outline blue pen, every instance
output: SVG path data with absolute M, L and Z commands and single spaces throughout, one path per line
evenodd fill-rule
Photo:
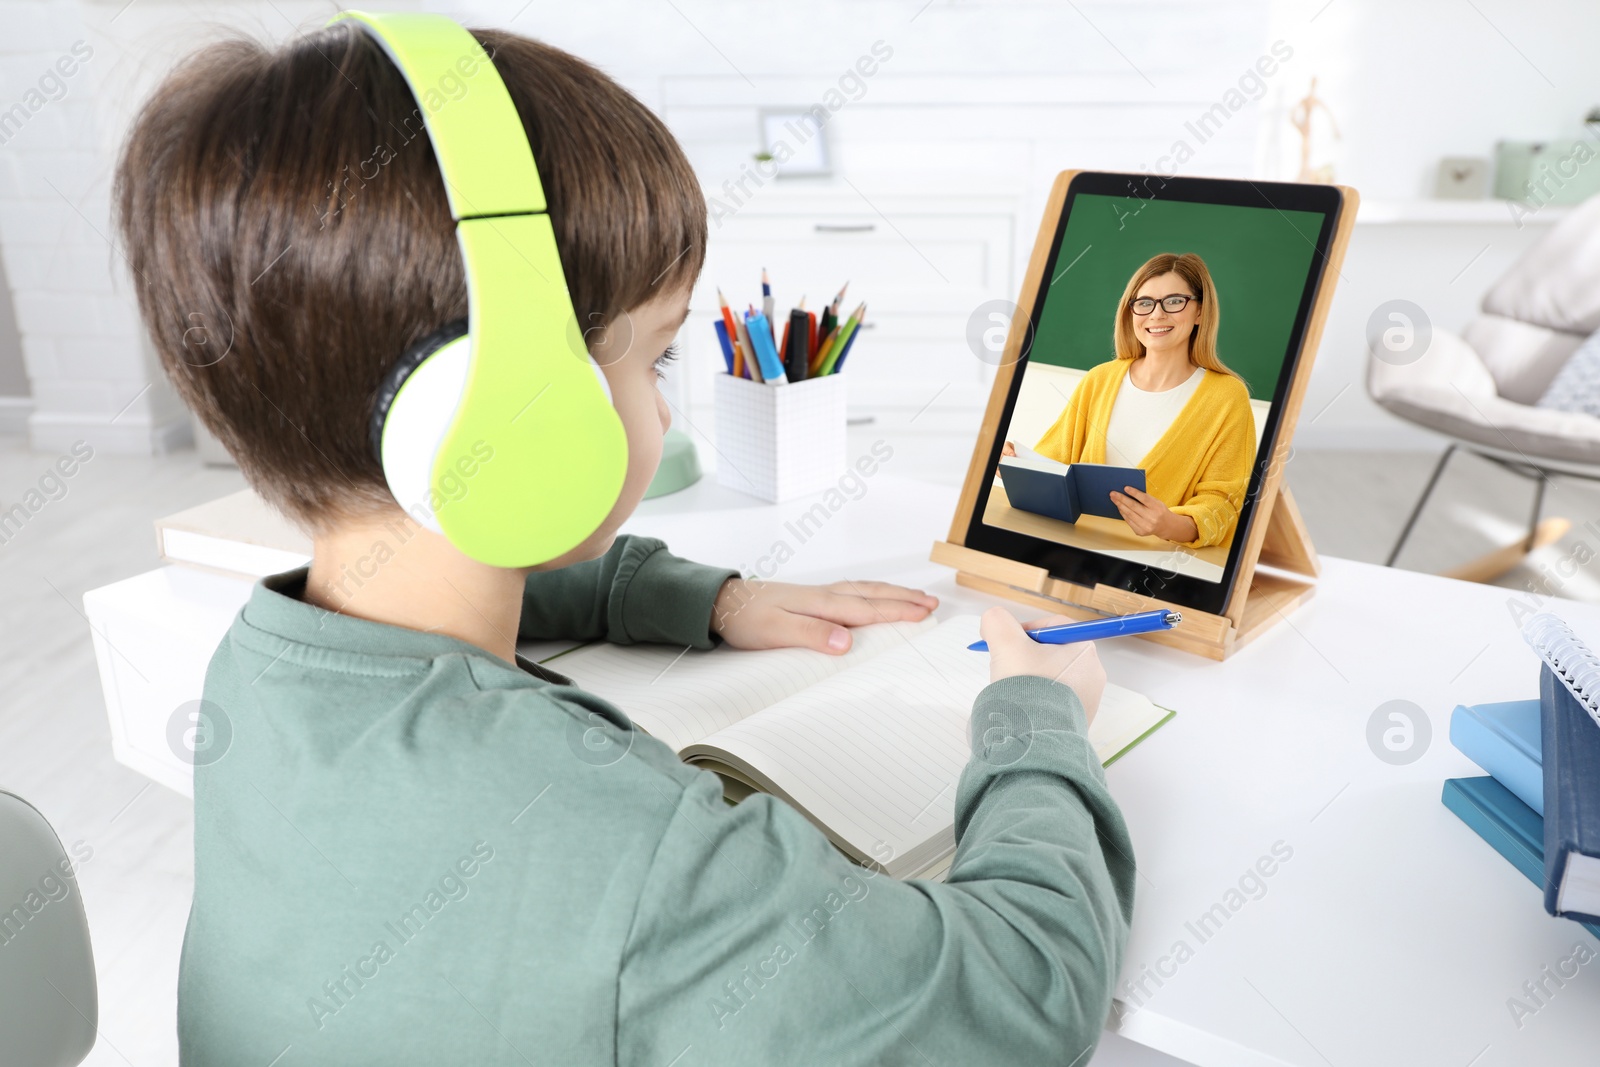
M 1051 644 L 1064 644 L 1158 631 L 1170 629 L 1181 621 L 1181 613 L 1166 608 L 1118 617 L 1111 617 L 1051 626 L 1025 631 L 1035 641 Z M 967 646 L 969 650 L 988 651 L 987 642 L 981 640 Z

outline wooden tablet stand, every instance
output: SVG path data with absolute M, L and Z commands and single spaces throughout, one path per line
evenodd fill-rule
M 1283 468 L 1358 207 L 1357 191 L 1341 185 L 1342 205 L 1302 345 L 1302 353 L 1284 401 L 1273 459 L 1261 481 L 1256 515 L 1243 548 L 1227 611 L 1216 615 L 1159 599 L 1158 590 L 1139 592 L 1098 584 L 1091 588 L 1055 578 L 1042 568 L 966 547 L 963 543 L 975 509 L 981 480 L 988 475 L 988 459 L 1030 322 L 1020 314 L 1008 333 L 1004 358 L 995 379 L 948 540 L 934 543 L 931 560 L 955 568 L 958 584 L 1080 620 L 1168 607 L 1181 613 L 1182 621 L 1171 630 L 1142 634 L 1142 638 L 1220 661 L 1275 623 L 1312 594 L 1320 566 L 1305 524 L 1283 479 Z M 1056 178 L 1027 271 L 1019 307 L 1032 308 L 1048 264 L 1055 229 L 1075 171 L 1065 171 Z
M 949 540 L 934 543 L 931 560 L 955 568 L 957 584 L 1016 601 L 1056 614 L 1083 619 L 1131 613 L 1168 607 L 1181 613 L 1182 621 L 1171 630 L 1141 634 L 1141 638 L 1221 661 L 1312 595 L 1320 566 L 1306 528 L 1286 484 L 1277 488 L 1266 523 L 1254 523 L 1252 540 L 1259 540 L 1253 558 L 1248 543 L 1228 612 L 1220 615 L 1201 612 L 1148 595 L 1102 584 L 1090 588 L 1054 578 L 1041 568 L 980 552 Z M 1276 569 L 1259 571 L 1258 564 Z

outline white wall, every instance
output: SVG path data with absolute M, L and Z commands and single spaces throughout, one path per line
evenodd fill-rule
M 1331 149 L 1339 180 L 1359 187 L 1368 201 L 1421 196 L 1442 154 L 1488 154 L 1495 139 L 1571 134 L 1592 100 L 1589 49 L 1600 36 L 1600 6 L 1573 0 L 1380 3 L 1375 0 L 1080 1 L 1073 6 L 1037 0 L 815 0 L 778 6 L 715 0 L 603 0 L 565 5 L 509 0 L 430 5 L 484 24 L 510 25 L 592 58 L 668 118 L 711 188 L 731 177 L 755 146 L 753 115 L 759 106 L 813 101 L 876 39 L 893 44 L 894 58 L 839 118 L 834 190 L 928 189 L 1009 197 L 1015 205 L 1009 267 L 986 275 L 1008 290 L 1019 280 L 1050 174 L 1065 167 L 1146 170 L 1184 139 L 1196 153 L 1179 173 L 1286 178 L 1295 148 L 1283 118 L 1313 72 L 1344 136 Z M 53 449 L 86 434 L 106 450 L 150 451 L 183 442 L 187 429 L 141 338 L 120 255 L 112 246 L 108 196 L 114 154 L 133 108 L 173 59 L 225 23 L 274 40 L 321 21 L 334 5 L 303 0 L 198 3 L 140 0 L 0 0 L 0 113 L 27 98 L 52 63 L 82 40 L 94 55 L 0 147 L 0 256 L 10 281 L 35 408 L 30 427 L 37 446 Z M 1399 295 L 1423 304 L 1441 327 L 1461 326 L 1483 286 L 1530 240 L 1531 227 L 1364 227 L 1351 253 L 1307 409 L 1318 444 L 1418 441 L 1364 401 L 1359 384 L 1363 323 L 1378 302 Z M 1277 38 L 1288 42 L 1295 55 L 1216 136 L 1200 146 L 1184 125 L 1235 88 L 1247 67 Z
M 1319 75 L 1318 94 L 1327 100 L 1344 137 L 1335 146 L 1339 181 L 1358 187 L 1369 200 L 1430 196 L 1438 158 L 1449 156 L 1492 156 L 1495 140 L 1534 140 L 1581 135 L 1583 114 L 1600 103 L 1600 85 L 1594 77 L 1596 44 L 1600 42 L 1600 5 L 1587 0 L 1325 0 L 1272 0 L 1272 36 L 1295 33 L 1303 68 Z
M 27 417 L 31 410 L 31 389 L 23 359 L 20 333 L 17 326 L 10 288 L 3 269 L 3 257 L 0 257 L 0 434 L 12 435 L 26 432 Z
M 1493 157 L 1495 141 L 1579 137 L 1585 112 L 1600 103 L 1600 85 L 1594 78 L 1594 43 L 1600 40 L 1600 5 L 1579 0 L 1405 0 L 1272 0 L 1272 35 L 1299 32 L 1296 59 L 1318 77 L 1317 94 L 1326 101 L 1343 137 L 1320 142 L 1334 162 L 1337 181 L 1358 188 L 1365 204 L 1377 209 L 1431 195 L 1439 159 L 1449 156 Z M 1515 223 L 1510 212 L 1490 212 L 1487 221 L 1445 224 L 1424 221 L 1358 225 L 1341 278 L 1296 438 L 1302 445 L 1358 448 L 1428 446 L 1435 438 L 1381 411 L 1366 396 L 1363 384 L 1366 318 L 1384 301 L 1407 298 L 1423 308 L 1435 326 L 1457 331 L 1474 315 L 1482 292 L 1558 219 L 1559 211 L 1546 208 Z M 1281 112 L 1263 118 L 1262 160 L 1282 173 L 1295 159 L 1297 143 Z

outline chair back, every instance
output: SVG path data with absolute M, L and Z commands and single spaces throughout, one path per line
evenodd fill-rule
M 1463 334 L 1495 379 L 1500 397 L 1527 405 L 1537 401 L 1576 346 L 1600 327 L 1600 195 L 1582 202 L 1535 243 L 1486 293 L 1481 303 L 1482 315 L 1468 326 Z
M 77 867 L 44 817 L 22 798 L 0 789 L 0 1058 L 7 1067 L 77 1067 L 95 1045 L 98 1021 L 97 986 L 86 916 L 76 877 Z

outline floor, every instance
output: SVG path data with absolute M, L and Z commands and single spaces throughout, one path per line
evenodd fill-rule
M 243 484 L 235 471 L 203 467 L 192 451 L 154 459 L 95 455 L 60 483 L 47 477 L 57 456 L 30 452 L 19 440 L 0 438 L 0 512 L 42 484 L 43 505 L 0 549 L 0 773 L 0 787 L 29 799 L 50 820 L 67 846 L 80 842 L 92 851 L 79 876 L 90 920 L 101 990 L 100 1041 L 87 1064 L 156 1067 L 177 1062 L 173 1018 L 176 970 L 192 880 L 190 802 L 114 762 L 81 597 L 85 591 L 157 566 L 151 520 L 233 490 Z M 1303 451 L 1291 458 L 1287 474 L 1321 553 L 1381 563 L 1430 471 L 1437 454 Z M 1515 538 L 1525 529 L 1532 485 L 1484 461 L 1459 454 L 1452 462 L 1399 562 L 1404 567 L 1438 572 Z M 1544 513 L 1572 519 L 1574 530 L 1497 582 L 1508 590 L 1507 606 L 1536 606 L 1549 594 L 1600 602 L 1600 485 L 1560 481 L 1547 492 Z M 965 457 L 950 455 L 953 442 L 921 438 L 894 439 L 896 473 L 945 483 L 960 477 Z M 1179 1062 L 1110 1036 L 1093 1061 L 1099 1067 L 1161 1067 Z M 863 449 L 879 435 L 871 426 L 852 427 L 852 449 Z

